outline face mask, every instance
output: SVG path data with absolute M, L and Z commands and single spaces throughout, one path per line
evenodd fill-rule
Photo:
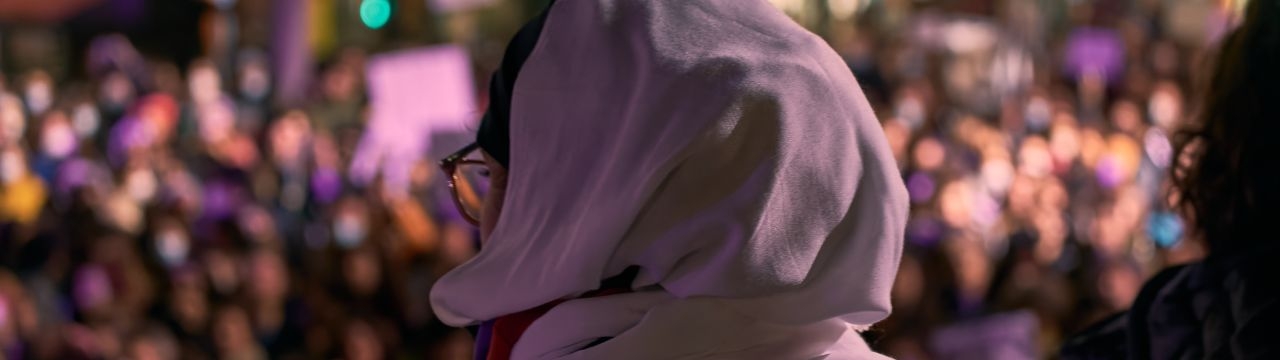
M 35 81 L 28 85 L 24 92 L 24 95 L 29 111 L 34 114 L 39 114 L 48 110 L 52 103 L 53 98 L 52 85 L 43 81 Z
M 366 230 L 363 221 L 354 215 L 341 215 L 334 221 L 334 237 L 338 245 L 343 248 L 348 249 L 355 248 L 363 241 L 366 234 Z
M 174 267 L 182 264 L 186 262 L 190 249 L 190 245 L 188 237 L 180 231 L 170 229 L 162 231 L 158 234 L 155 240 L 157 255 L 164 264 L 170 267 Z
M 900 101 L 895 108 L 895 112 L 896 116 L 903 120 L 911 131 L 918 130 L 923 124 L 925 120 L 925 111 L 922 103 L 917 99 L 913 97 L 908 97 Z
M 241 94 L 245 99 L 253 101 L 260 101 L 264 99 L 270 90 L 270 81 L 266 72 L 261 65 L 250 65 L 242 69 L 239 85 L 239 89 Z
M 94 136 L 98 131 L 100 124 L 100 117 L 97 109 L 91 104 L 84 103 L 76 106 L 72 114 L 72 126 L 77 136 L 82 139 Z
M 59 123 L 46 126 L 41 135 L 41 147 L 44 154 L 55 159 L 62 159 L 72 154 L 77 148 L 77 139 L 74 130 L 68 125 L 64 123 Z
M 131 199 L 139 203 L 148 203 L 153 199 L 157 191 L 157 182 L 154 173 L 148 170 L 134 170 L 127 175 L 125 181 L 126 190 Z
M 1029 101 L 1024 112 L 1024 122 L 1029 132 L 1039 132 L 1045 130 L 1049 125 L 1051 118 L 1051 110 L 1048 101 L 1042 98 L 1035 98 Z
M 15 152 L 6 152 L 0 156 L 0 181 L 4 184 L 11 184 L 25 177 L 27 173 L 26 165 L 21 155 Z

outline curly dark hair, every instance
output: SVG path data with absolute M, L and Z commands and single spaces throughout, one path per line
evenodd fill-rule
M 1209 246 L 1211 256 L 1227 256 L 1248 251 L 1268 242 L 1263 234 L 1274 231 L 1280 223 L 1280 144 L 1280 0 L 1253 0 L 1248 6 L 1241 26 L 1223 40 L 1220 52 L 1209 74 L 1207 86 L 1203 87 L 1197 117 L 1176 134 L 1172 180 L 1179 199 L 1178 206 L 1190 219 L 1195 234 L 1201 236 Z

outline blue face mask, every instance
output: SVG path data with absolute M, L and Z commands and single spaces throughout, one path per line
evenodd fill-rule
M 155 243 L 157 255 L 163 264 L 170 267 L 175 267 L 181 265 L 186 262 L 190 251 L 190 245 L 189 240 L 186 235 L 178 231 L 171 230 L 162 232 L 156 236 Z
M 1148 235 L 1156 245 L 1162 248 L 1171 248 L 1175 246 L 1180 242 L 1183 235 L 1184 227 L 1181 219 L 1176 215 L 1168 211 L 1159 211 L 1154 213 L 1148 218 L 1147 225 Z
M 1048 101 L 1039 97 L 1028 102 L 1024 111 L 1024 122 L 1028 131 L 1033 132 L 1039 132 L 1047 129 L 1050 125 L 1052 117 L 1052 108 Z
M 363 221 L 357 217 L 352 215 L 343 215 L 334 220 L 333 233 L 335 241 L 339 246 L 345 249 L 355 248 L 361 244 L 366 236 L 366 227 Z

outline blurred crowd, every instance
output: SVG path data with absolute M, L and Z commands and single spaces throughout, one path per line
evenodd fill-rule
M 471 335 L 442 325 L 433 319 L 427 296 L 434 279 L 475 252 L 474 228 L 457 217 L 430 158 L 414 164 L 409 192 L 385 192 L 376 181 L 364 186 L 348 181 L 345 171 L 361 134 L 365 105 L 362 53 L 351 50 L 320 67 L 313 101 L 300 108 L 280 109 L 270 105 L 271 75 L 266 57 L 244 52 L 230 73 L 221 73 L 215 62 L 197 61 L 179 75 L 174 66 L 148 65 L 143 78 L 115 65 L 89 71 L 94 77 L 83 83 L 64 82 L 38 70 L 12 77 L 0 98 L 0 349 L 0 359 L 202 359 L 325 358 L 380 359 L 390 357 L 468 359 Z M 100 44 L 117 44 L 120 39 L 107 37 Z
M 969 12 L 916 11 L 868 25 L 863 32 L 829 38 L 844 55 L 872 99 L 899 164 L 912 201 L 904 256 L 893 292 L 894 314 L 869 334 L 874 347 L 898 359 L 961 358 L 1052 358 L 1066 337 L 1129 307 L 1145 280 L 1164 267 L 1202 258 L 1204 245 L 1189 234 L 1169 192 L 1171 142 L 1188 116 L 1194 116 L 1194 99 L 1202 90 L 1202 69 L 1215 41 L 1231 28 L 1238 1 L 1122 1 L 1102 2 L 1010 1 Z
M 92 61 L 101 53 L 128 53 L 125 39 L 107 36 L 93 44 L 83 77 L 61 78 L 37 68 L 0 77 L 0 359 L 53 359 L 470 358 L 471 335 L 435 321 L 427 299 L 432 281 L 476 252 L 475 230 L 458 216 L 431 157 L 414 164 L 408 191 L 387 191 L 377 182 L 353 182 L 347 171 L 363 131 L 368 108 L 364 82 L 364 51 L 336 51 L 317 68 L 307 103 L 288 107 L 271 100 L 276 84 L 266 53 L 240 48 L 234 58 L 177 64 L 160 61 Z M 910 193 L 912 210 L 901 268 L 893 291 L 894 315 L 865 334 L 875 349 L 901 359 L 955 358 L 978 352 L 985 358 L 1050 358 L 1066 336 L 1129 306 L 1145 279 L 1164 266 L 1195 260 L 1204 253 L 1166 197 L 1172 135 L 1190 112 L 1202 59 L 1231 24 L 1237 0 L 1036 1 L 963 1 L 948 5 L 906 0 L 832 1 L 820 21 L 808 16 L 807 1 L 772 1 L 826 38 L 846 59 L 878 113 Z M 469 47 L 478 58 L 477 85 L 497 59 L 492 44 Z

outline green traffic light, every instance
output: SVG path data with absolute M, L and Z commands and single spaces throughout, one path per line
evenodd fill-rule
M 392 11 L 390 2 L 387 0 L 364 0 L 361 5 L 359 11 L 362 22 L 368 27 L 372 29 L 378 29 L 384 26 L 390 19 Z

